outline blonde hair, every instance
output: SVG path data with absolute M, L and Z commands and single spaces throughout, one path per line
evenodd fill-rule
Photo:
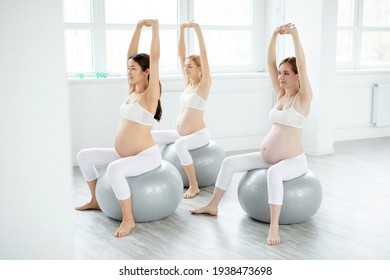
M 200 55 L 193 54 L 193 55 L 188 56 L 187 59 L 189 59 L 193 61 L 199 68 L 201 65 Z

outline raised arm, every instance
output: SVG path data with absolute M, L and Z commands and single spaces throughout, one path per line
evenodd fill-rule
M 186 52 L 185 37 L 184 32 L 185 34 L 185 23 L 181 23 L 180 25 L 180 29 L 178 45 L 178 53 L 180 64 L 181 70 L 185 78 L 186 79 L 185 84 L 189 84 L 188 83 L 186 76 L 184 72 L 184 67 L 186 56 Z
M 199 86 L 207 90 L 201 92 L 206 92 L 208 95 L 208 90 L 211 86 L 212 83 L 211 78 L 210 70 L 204 38 L 200 27 L 198 23 L 192 22 L 182 23 L 180 26 L 180 31 L 178 49 L 178 53 L 180 61 L 182 71 L 186 79 L 186 85 L 189 81 L 184 72 L 184 66 L 187 55 L 186 54 L 186 49 L 184 35 L 185 28 L 194 28 L 198 41 L 200 52 L 201 69 L 202 73 L 202 78 Z M 207 96 L 204 97 L 207 98 Z
M 160 48 L 159 29 L 159 25 L 158 20 L 146 20 L 146 25 L 152 27 L 152 36 L 150 50 L 150 64 L 149 83 L 147 91 L 147 97 L 148 101 L 154 102 L 158 102 L 160 98 L 159 68 Z
M 127 54 L 127 59 L 126 64 L 129 59 L 132 56 L 138 53 L 138 47 L 141 33 L 142 27 L 147 25 L 147 21 L 145 20 L 140 20 L 137 24 L 136 28 L 135 29 L 129 46 Z
M 269 43 L 267 55 L 267 63 L 269 74 L 271 79 L 272 85 L 276 94 L 279 94 L 280 90 L 280 86 L 278 78 L 278 69 L 276 59 L 276 43 L 278 35 L 281 34 L 282 30 L 282 26 L 276 28 L 273 32 L 272 36 Z
M 299 37 L 298 31 L 294 24 L 291 23 L 286 25 L 284 33 L 287 34 L 291 34 L 293 41 L 296 59 L 296 62 L 299 76 L 300 86 L 299 95 L 302 102 L 310 102 L 313 96 L 311 86 L 308 78 L 306 66 L 306 62 L 304 53 Z
M 210 70 L 207 54 L 206 48 L 204 40 L 203 34 L 199 25 L 199 24 L 192 22 L 188 23 L 189 27 L 193 27 L 197 35 L 200 52 L 200 56 L 202 73 L 202 81 L 201 79 L 202 86 L 206 87 L 207 89 L 211 87 L 211 82 L 212 84 Z

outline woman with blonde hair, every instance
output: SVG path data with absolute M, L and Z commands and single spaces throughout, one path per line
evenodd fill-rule
M 206 128 L 204 117 L 204 112 L 210 89 L 212 83 L 205 44 L 202 32 L 199 24 L 192 22 L 180 24 L 180 34 L 178 48 L 178 53 L 181 66 L 185 80 L 185 89 L 180 98 L 181 109 L 177 121 L 177 130 L 171 130 L 151 131 L 157 144 L 169 144 L 174 143 L 177 154 L 185 172 L 189 180 L 189 187 L 187 191 L 183 196 L 185 198 L 192 198 L 200 192 L 196 176 L 196 172 L 192 157 L 189 151 L 203 146 L 208 144 L 210 140 L 210 136 Z M 200 51 L 200 55 L 191 55 L 186 57 L 186 49 L 184 37 L 184 32 L 186 28 L 193 28 L 197 36 Z

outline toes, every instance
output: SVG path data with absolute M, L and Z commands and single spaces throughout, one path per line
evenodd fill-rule
M 200 192 L 198 191 L 193 192 L 189 190 L 188 190 L 185 194 L 184 192 L 183 198 L 189 199 L 194 197 Z
M 276 245 L 280 244 L 280 240 L 276 239 L 269 239 L 268 241 L 267 239 L 267 244 L 270 245 Z
M 186 193 L 184 196 L 184 198 L 189 199 L 189 198 L 193 198 L 195 195 L 194 194 Z
M 187 198 L 185 199 L 191 198 L 194 196 L 192 195 L 187 191 L 183 196 L 183 198 Z

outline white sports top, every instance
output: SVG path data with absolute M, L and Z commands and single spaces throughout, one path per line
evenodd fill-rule
M 206 105 L 206 100 L 205 100 L 197 94 L 196 89 L 192 87 L 188 86 L 187 86 L 184 91 L 180 97 L 180 104 L 183 106 L 188 107 L 199 110 L 204 110 Z
M 154 115 L 149 112 L 142 107 L 139 103 L 139 101 L 142 96 L 142 94 L 130 93 L 126 103 L 125 101 L 121 106 L 120 109 L 120 113 L 121 117 L 134 122 L 144 125 L 151 126 L 153 122 L 154 116 Z
M 272 109 L 269 114 L 269 117 L 272 123 L 275 123 L 291 127 L 300 128 L 298 129 L 303 129 L 306 118 L 302 114 L 295 110 L 294 106 L 295 98 L 294 99 L 291 106 L 287 109 L 281 110 L 279 110 L 274 107 Z

